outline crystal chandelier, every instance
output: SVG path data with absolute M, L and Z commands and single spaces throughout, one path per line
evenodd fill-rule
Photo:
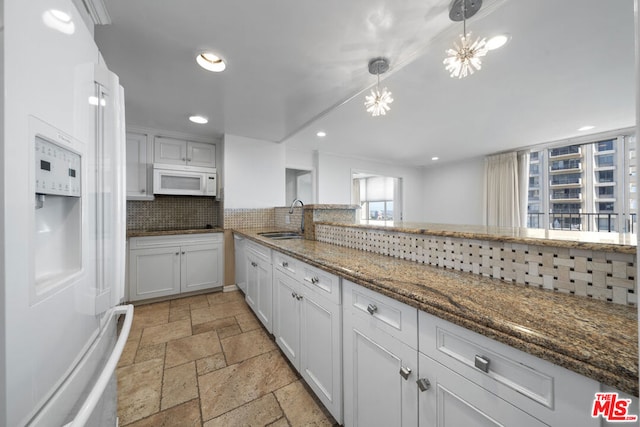
M 454 21 L 463 20 L 463 34 L 460 35 L 460 44 L 454 42 L 454 48 L 446 50 L 448 57 L 444 59 L 443 63 L 446 67 L 446 70 L 450 72 L 451 77 L 463 78 L 481 69 L 481 57 L 485 56 L 488 51 L 486 44 L 486 40 L 478 38 L 474 41 L 471 41 L 471 33 L 467 33 L 466 28 L 466 18 L 473 16 L 480 8 L 482 4 L 482 0 L 454 0 L 450 7 L 450 18 Z
M 380 75 L 387 71 L 389 68 L 389 61 L 385 58 L 377 58 L 371 60 L 368 65 L 370 73 L 377 75 L 377 83 L 375 89 L 371 89 L 371 94 L 365 97 L 365 102 L 364 104 L 368 112 L 374 117 L 387 114 L 385 113 L 390 110 L 389 103 L 390 105 L 393 101 L 390 90 L 389 92 L 386 87 L 381 90 L 379 85 L 380 81 Z

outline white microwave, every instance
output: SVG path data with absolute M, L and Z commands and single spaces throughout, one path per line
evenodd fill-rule
M 216 178 L 216 169 L 210 168 L 187 167 L 183 166 L 162 164 L 154 164 L 153 173 L 153 194 L 180 195 L 203 196 L 216 196 L 217 185 Z

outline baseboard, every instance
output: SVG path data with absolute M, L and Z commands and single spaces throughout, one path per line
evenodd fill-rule
M 223 288 L 223 292 L 229 292 L 234 291 L 239 289 L 235 284 L 233 285 L 225 285 Z

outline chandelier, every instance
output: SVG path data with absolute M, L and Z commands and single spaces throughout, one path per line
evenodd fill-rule
M 372 89 L 370 95 L 366 96 L 364 104 L 368 112 L 374 117 L 387 114 L 385 113 L 390 110 L 389 103 L 390 105 L 393 101 L 390 90 L 389 92 L 386 87 L 380 90 L 380 75 L 386 72 L 389 68 L 389 61 L 385 58 L 375 58 L 370 61 L 368 65 L 369 72 L 372 74 L 377 75 L 377 83 L 375 89 Z
M 447 56 L 443 62 L 447 71 L 450 72 L 451 77 L 463 78 L 481 69 L 481 57 L 485 56 L 488 51 L 486 44 L 486 40 L 478 38 L 473 42 L 471 38 L 471 33 L 466 31 L 466 19 L 472 17 L 480 8 L 482 4 L 482 0 L 453 0 L 450 6 L 450 19 L 454 21 L 463 21 L 463 32 L 460 36 L 460 44 L 454 42 L 454 47 L 446 51 Z

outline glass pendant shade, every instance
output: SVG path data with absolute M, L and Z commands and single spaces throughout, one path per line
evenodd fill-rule
M 451 77 L 463 78 L 474 73 L 477 70 L 481 69 L 481 58 L 487 54 L 488 50 L 486 47 L 486 40 L 478 38 L 471 43 L 471 32 L 465 35 L 460 35 L 460 44 L 454 42 L 454 48 L 446 50 L 447 56 L 443 62 L 447 71 L 450 72 Z

